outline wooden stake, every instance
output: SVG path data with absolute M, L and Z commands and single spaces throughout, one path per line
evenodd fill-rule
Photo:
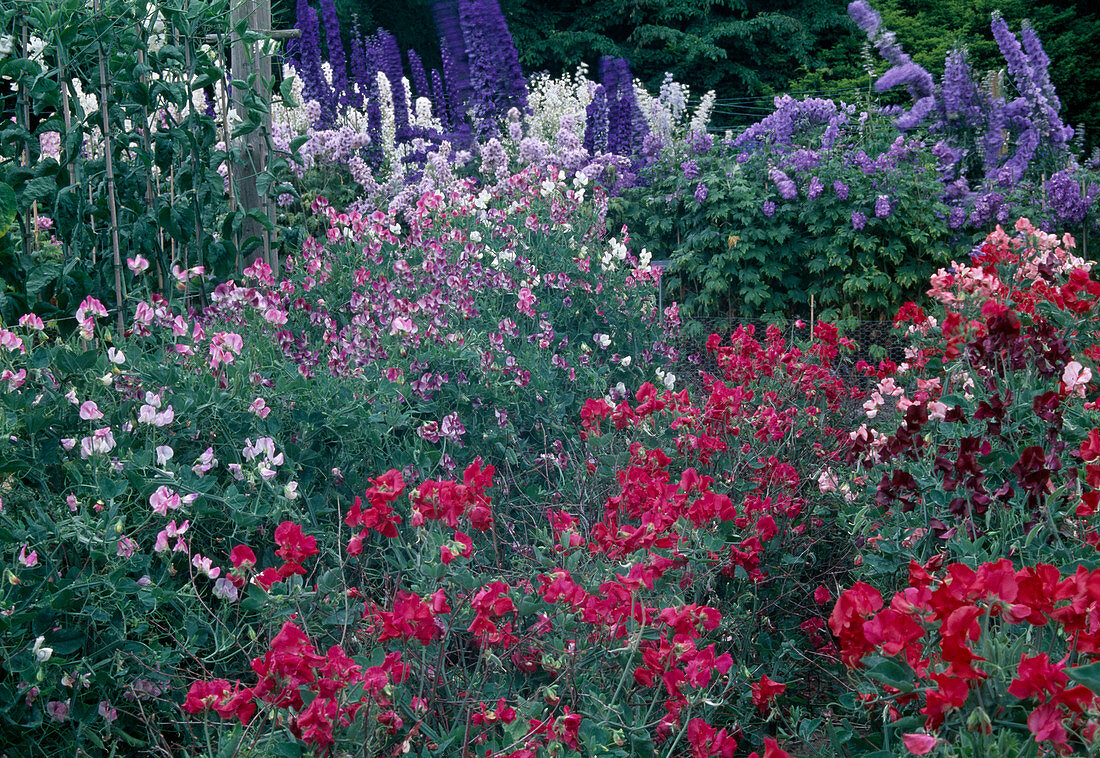
M 101 41 L 98 45 L 98 60 L 100 79 L 100 106 L 105 156 L 105 165 L 108 193 L 108 202 L 111 224 L 111 233 L 118 327 L 120 338 L 125 330 L 123 286 L 121 271 L 121 256 L 118 223 L 117 205 L 109 124 L 109 116 L 106 65 Z M 93 13 L 99 14 L 99 0 L 93 0 Z

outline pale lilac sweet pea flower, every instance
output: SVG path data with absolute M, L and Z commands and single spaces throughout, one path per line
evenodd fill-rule
M 54 700 L 47 703 L 46 707 L 46 711 L 52 721 L 57 723 L 61 723 L 67 720 L 69 712 L 69 706 L 67 702 Z
M 150 497 L 149 502 L 156 515 L 167 516 L 168 510 L 177 510 L 182 504 L 180 496 L 174 490 L 162 485 Z
M 79 412 L 80 418 L 84 420 L 98 420 L 103 418 L 103 414 L 98 408 L 97 404 L 93 401 L 89 400 L 81 404 Z

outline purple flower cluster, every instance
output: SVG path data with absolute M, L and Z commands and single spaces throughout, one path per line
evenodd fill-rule
M 700 169 L 697 163 L 691 159 L 681 162 L 680 167 L 685 179 L 692 182 L 700 176 Z
M 647 123 L 638 105 L 633 86 L 633 79 L 629 63 L 625 58 L 614 58 L 605 55 L 600 62 L 600 83 L 589 107 L 585 138 L 585 145 L 593 156 L 601 151 L 623 156 L 638 155 L 642 153 L 648 129 Z M 596 103 L 597 98 L 601 99 L 601 103 Z M 603 115 L 606 111 L 606 122 Z M 606 133 L 606 144 L 603 140 Z
M 463 50 L 467 58 L 470 81 L 470 96 L 467 104 L 471 112 L 475 129 L 479 134 L 494 135 L 499 131 L 499 122 L 513 106 L 523 112 L 527 104 L 527 84 L 520 65 L 517 51 L 499 3 L 495 0 L 458 0 L 459 19 L 464 43 Z
M 326 128 L 334 124 L 337 111 L 337 98 L 325 78 L 321 67 L 322 59 L 320 37 L 320 25 L 317 11 L 310 6 L 306 0 L 298 0 L 297 9 L 297 27 L 301 35 L 294 46 L 288 49 L 289 60 L 302 80 L 304 99 L 316 101 L 321 107 L 321 118 L 317 128 Z
M 595 155 L 608 152 L 608 128 L 609 114 L 608 99 L 605 87 L 601 84 L 595 87 L 591 100 L 586 109 L 586 121 L 583 146 L 589 155 Z
M 862 211 L 854 210 L 851 215 L 851 221 L 852 227 L 856 230 L 863 230 L 867 222 L 867 217 Z
M 702 182 L 699 182 L 694 193 L 694 198 L 697 203 L 702 203 L 708 198 L 708 188 L 706 184 Z
M 938 131 L 978 130 L 984 126 L 986 106 L 973 76 L 966 48 L 957 48 L 949 52 L 945 59 L 945 70 L 940 90 L 940 97 L 938 105 L 938 121 L 933 130 Z
M 865 0 L 854 0 L 848 7 L 849 15 L 866 34 L 881 56 L 891 64 L 891 68 L 875 82 L 875 89 L 881 93 L 899 85 L 905 85 L 915 101 L 910 110 L 899 116 L 895 122 L 899 129 L 906 130 L 919 126 L 935 107 L 934 82 L 930 74 L 910 58 L 897 43 L 895 35 L 882 26 L 881 18 Z
M 847 121 L 852 108 L 829 99 L 813 98 L 797 100 L 787 94 L 774 98 L 775 111 L 743 132 L 733 140 L 731 146 L 735 148 L 760 148 L 768 145 L 789 146 L 800 133 L 809 128 L 823 124 L 827 125 L 826 133 Z
M 771 167 L 768 172 L 770 180 L 774 183 L 782 198 L 786 200 L 792 200 L 796 199 L 798 194 L 796 185 L 785 172 L 777 168 Z
M 335 4 L 333 0 L 319 0 L 321 14 L 324 24 L 328 60 L 332 69 L 332 90 L 340 105 L 346 105 L 348 101 L 348 83 L 346 58 Z
M 713 146 L 714 142 L 714 136 L 704 131 L 693 131 L 689 140 L 692 153 L 698 154 L 707 154 Z
M 886 218 L 890 216 L 892 209 L 891 201 L 888 195 L 880 194 L 876 199 L 874 206 L 874 213 L 877 218 Z
M 1100 187 L 1091 184 L 1087 190 L 1073 178 L 1073 170 L 1065 169 L 1052 175 L 1043 187 L 1048 206 L 1062 223 L 1077 225 L 1083 223 L 1100 192 Z

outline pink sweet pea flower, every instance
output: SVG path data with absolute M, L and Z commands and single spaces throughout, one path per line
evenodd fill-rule
M 103 414 L 98 408 L 97 404 L 93 401 L 88 400 L 84 402 L 80 407 L 79 414 L 81 419 L 86 420 L 98 420 L 103 418 Z
M 934 735 L 915 733 L 906 733 L 902 735 L 903 743 L 908 751 L 914 755 L 925 755 L 932 751 L 936 746 L 938 741 Z
M 38 558 L 37 553 L 34 549 L 27 553 L 28 545 L 24 544 L 21 548 L 18 555 L 18 560 L 20 564 L 27 568 L 32 568 L 38 565 Z

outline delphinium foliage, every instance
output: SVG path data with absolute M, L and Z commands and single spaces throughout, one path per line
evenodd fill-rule
M 897 299 L 916 297 L 928 275 L 944 262 L 948 251 L 964 253 L 994 227 L 1025 213 L 1046 228 L 1065 227 L 1079 234 L 1085 245 L 1097 222 L 1095 171 L 1069 148 L 1072 129 L 1060 122 L 1058 101 L 1047 72 L 1049 62 L 1033 29 L 1026 24 L 1019 38 L 994 14 L 991 30 L 1005 59 L 1010 80 L 982 79 L 969 66 L 965 48 L 950 51 L 939 83 L 909 57 L 872 7 L 861 1 L 850 5 L 850 14 L 891 68 L 873 82 L 878 94 L 903 85 L 912 99 L 910 107 L 777 97 L 774 112 L 741 133 L 713 141 L 710 135 L 688 135 L 665 145 L 640 188 L 627 192 L 616 209 L 646 247 L 673 262 L 668 283 L 677 289 L 687 313 L 705 315 L 726 312 L 743 316 L 808 314 L 812 306 L 829 316 L 877 317 L 889 312 Z M 1018 96 L 1004 95 L 1011 86 Z

